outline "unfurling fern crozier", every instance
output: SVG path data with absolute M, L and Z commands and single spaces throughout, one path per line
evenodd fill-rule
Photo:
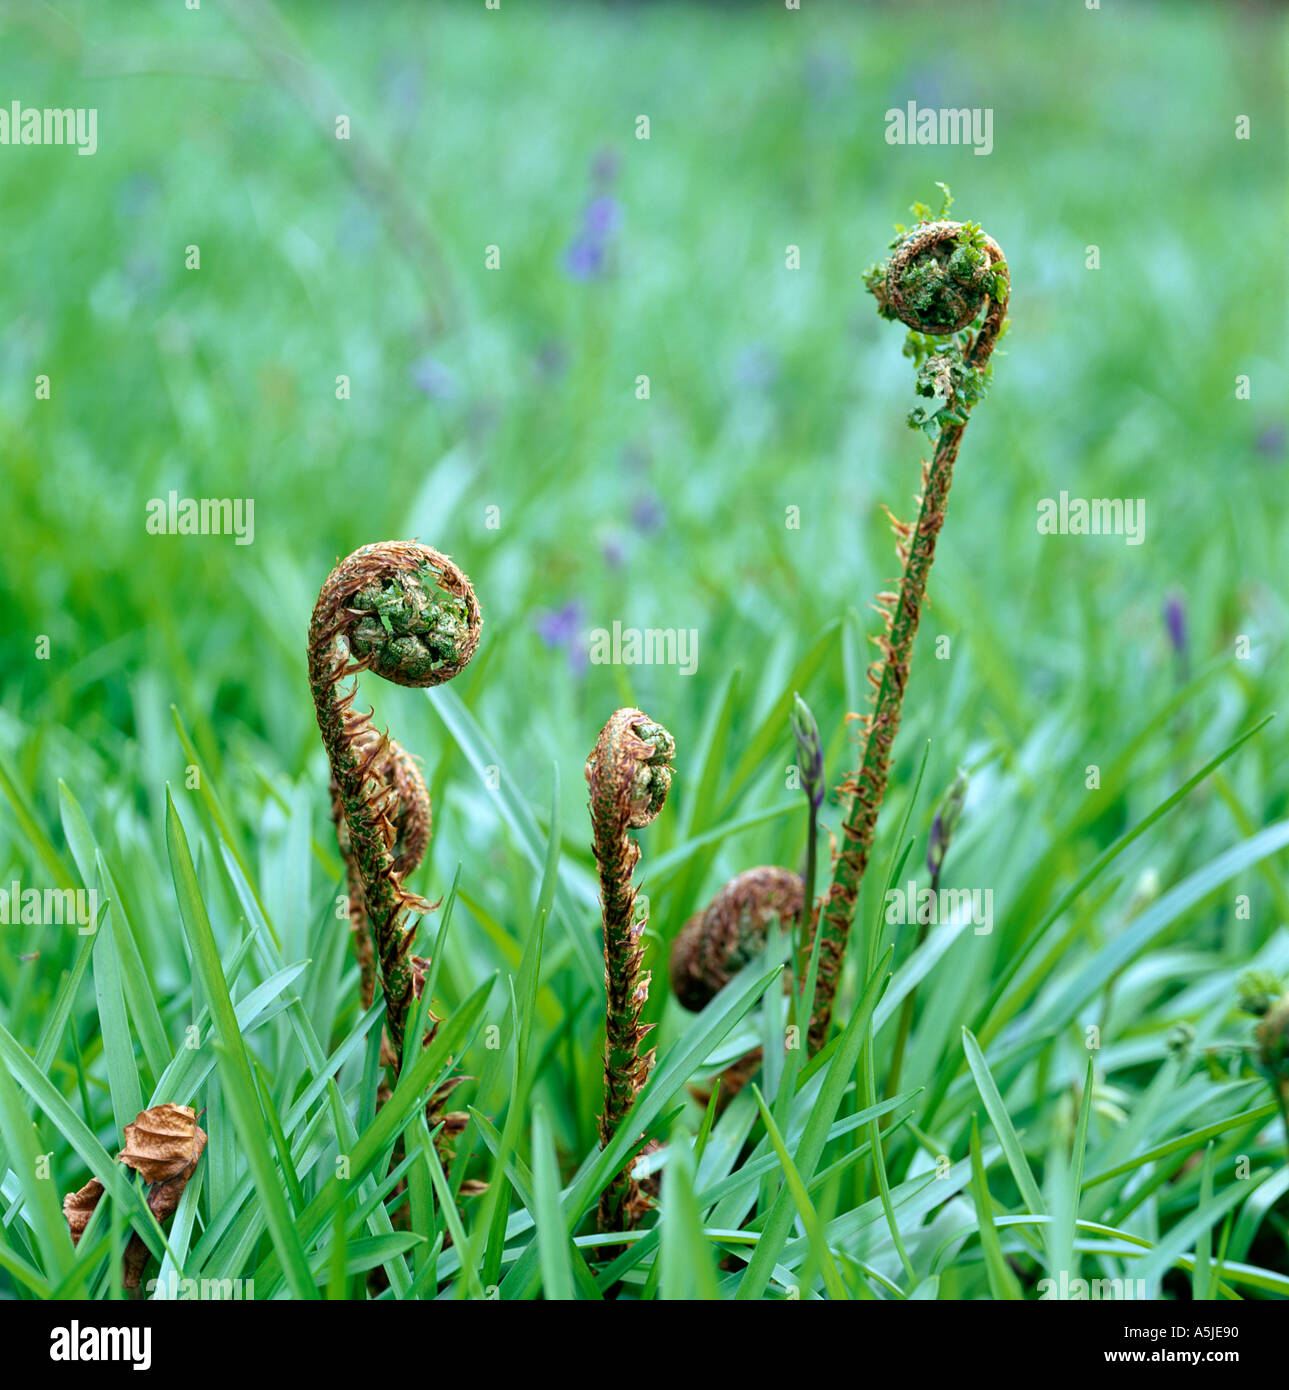
M 606 994 L 606 1038 L 604 1064 L 604 1109 L 600 1119 L 601 1143 L 607 1145 L 621 1126 L 649 1075 L 654 1053 L 640 1048 L 651 1027 L 640 1023 L 641 1010 L 647 998 L 650 976 L 642 970 L 642 939 L 648 920 L 643 904 L 637 905 L 633 874 L 640 857 L 640 847 L 628 831 L 648 826 L 660 812 L 670 786 L 675 744 L 670 733 L 634 707 L 617 710 L 606 723 L 585 767 L 595 855 L 601 892 Z M 602 1193 L 598 1213 L 600 1231 L 630 1230 L 648 1204 L 628 1165 Z
M 402 886 L 424 855 L 431 833 L 431 808 L 423 777 L 409 754 L 354 706 L 357 687 L 346 682 L 368 669 L 402 686 L 430 687 L 451 679 L 467 665 L 478 646 L 482 617 L 469 579 L 446 555 L 416 542 L 391 541 L 362 547 L 338 565 L 323 586 L 312 617 L 308 646 L 309 677 L 318 724 L 331 769 L 332 812 L 348 876 L 350 922 L 362 976 L 363 1003 L 370 1004 L 378 977 L 386 1000 L 386 1027 L 396 1070 L 401 1057 L 408 1011 L 424 982 L 424 962 L 412 956 L 408 914 L 428 911 L 431 905 Z

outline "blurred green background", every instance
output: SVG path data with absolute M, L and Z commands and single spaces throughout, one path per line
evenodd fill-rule
M 1275 703 L 1286 679 L 1285 12 L 1266 4 L 954 4 L 657 5 L 205 4 L 6 6 L 0 12 L 1 98 L 99 109 L 98 152 L 0 147 L 0 429 L 6 523 L 0 570 L 0 748 L 22 805 L 59 855 L 58 777 L 130 868 L 122 885 L 163 983 L 183 980 L 159 814 L 170 782 L 187 821 L 203 813 L 169 709 L 176 705 L 274 915 L 301 944 L 339 876 L 303 656 L 310 609 L 330 566 L 363 542 L 413 535 L 450 553 L 471 575 L 486 615 L 481 654 L 454 686 L 543 826 L 558 762 L 566 865 L 594 949 L 583 761 L 608 713 L 633 702 L 674 731 L 679 749 L 675 802 L 649 833 L 645 861 L 741 815 L 755 822 L 653 886 L 654 933 L 667 940 L 723 879 L 755 862 L 798 863 L 805 829 L 784 780 L 792 743 L 755 740 L 786 690 L 801 688 L 825 729 L 833 785 L 855 755 L 843 715 L 863 707 L 871 598 L 898 570 L 880 502 L 909 518 L 926 441 L 906 428 L 913 372 L 859 280 L 916 198 L 938 206 L 937 179 L 1004 246 L 1012 273 L 1011 328 L 964 446 L 930 591 L 879 849 L 887 855 L 926 741 L 931 741 L 915 833 L 960 762 L 978 766 L 957 869 L 998 894 L 996 937 L 961 942 L 964 977 L 986 982 L 1071 875 Z M 461 862 L 464 909 L 440 986 L 449 1003 L 522 944 L 536 882 L 504 816 L 427 699 L 367 681 L 361 696 L 424 763 L 435 793 L 436 839 L 413 887 L 438 897 Z M 1129 854 L 1080 929 L 1092 944 L 1148 869 L 1166 883 L 1287 808 L 1286 724 L 1282 716 L 1157 833 Z M 1278 872 L 1249 873 L 1250 920 L 1220 901 L 1178 933 L 1176 966 L 1124 995 L 1130 1018 L 1199 975 L 1193 945 L 1233 973 L 1270 940 L 1285 898 Z M 698 630 L 699 669 L 587 666 L 584 633 L 613 624 Z M 1146 499 L 1146 542 L 1037 534 L 1037 503 L 1060 493 Z M 255 541 L 146 534 L 147 500 L 169 494 L 255 499 Z M 992 108 L 994 150 L 887 145 L 885 110 L 907 105 Z M 595 1103 L 593 982 L 573 972 L 562 1002 L 574 1014 L 586 1096 L 557 1121 L 589 1143 Z M 71 947 L 51 928 L 36 963 L 2 965 L 12 1017 L 37 1019 Z M 13 805 L 0 818 L 0 879 L 42 880 Z M 306 888 L 279 868 L 302 824 L 318 841 Z M 951 1026 L 923 1030 L 910 1077 L 930 1073 Z M 653 951 L 655 1018 L 666 1000 L 662 953 Z M 1181 1003 L 1151 1021 L 1153 1056 Z M 1102 767 L 1102 792 L 1085 790 L 1086 765 Z

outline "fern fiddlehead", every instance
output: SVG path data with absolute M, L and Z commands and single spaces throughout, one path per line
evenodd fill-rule
M 1009 275 L 1002 249 L 975 224 L 934 219 L 924 208 L 918 225 L 896 238 L 889 260 L 870 269 L 864 277 L 883 317 L 902 321 L 912 330 L 906 350 L 917 366 L 917 393 L 936 407 L 919 406 L 909 415 L 910 424 L 936 434 L 933 459 L 924 465 L 919 516 L 913 526 L 893 520 L 903 570 L 898 592 L 879 595 L 886 631 L 873 639 L 880 653 L 868 672 L 875 707 L 863 718 L 863 750 L 859 769 L 842 788 L 850 795 L 831 883 L 805 937 L 797 969 L 804 980 L 815 938 L 819 938 L 817 981 L 809 1029 L 809 1052 L 816 1053 L 826 1041 L 861 881 L 869 860 L 878 815 L 886 787 L 892 746 L 898 730 L 914 644 L 957 455 L 972 407 L 983 397 L 989 381 L 991 356 L 1005 325 L 1010 289 Z
M 779 866 L 759 866 L 739 874 L 720 889 L 705 909 L 691 917 L 673 940 L 670 958 L 670 979 L 677 1002 L 690 1011 L 700 1011 L 731 978 L 765 949 L 772 923 L 792 934 L 802 915 L 805 893 L 803 877 Z M 764 1058 L 758 1046 L 721 1071 L 717 1111 L 721 1111 L 756 1074 Z M 705 1106 L 710 1099 L 710 1089 L 691 1086 L 691 1093 Z
M 803 881 L 800 875 L 778 866 L 762 866 L 747 870 L 724 885 L 704 910 L 690 918 L 673 941 L 670 963 L 671 983 L 678 1002 L 688 1010 L 699 1011 L 736 973 L 765 949 L 770 925 L 775 922 L 789 929 L 801 914 L 804 896 Z
M 587 761 L 585 771 L 601 895 L 606 987 L 606 1039 L 604 1059 L 604 1109 L 600 1119 L 601 1144 L 606 1146 L 617 1132 L 647 1079 L 655 1053 L 641 1053 L 641 1045 L 652 1025 L 641 1025 L 640 1014 L 648 994 L 650 975 L 642 970 L 642 939 L 647 923 L 647 910 L 638 910 L 633 875 L 640 858 L 639 845 L 628 832 L 649 825 L 663 807 L 670 785 L 675 746 L 671 734 L 636 708 L 621 708 L 610 717 Z M 600 1231 L 631 1230 L 648 1205 L 628 1164 L 601 1194 L 598 1215 Z
M 420 543 L 393 541 L 364 546 L 339 564 L 324 583 L 312 616 L 308 644 L 308 669 L 317 720 L 331 770 L 332 812 L 348 876 L 349 912 L 361 974 L 364 1005 L 371 1003 L 378 976 L 386 999 L 386 1027 L 396 1070 L 401 1058 L 408 1010 L 424 984 L 425 962 L 411 955 L 412 935 L 406 920 L 409 913 L 429 911 L 431 904 L 404 888 L 404 880 L 421 862 L 431 834 L 431 808 L 424 781 L 412 757 L 354 705 L 358 674 L 368 669 L 401 686 L 430 687 L 451 679 L 467 665 L 478 646 L 482 617 L 470 580 L 449 558 Z

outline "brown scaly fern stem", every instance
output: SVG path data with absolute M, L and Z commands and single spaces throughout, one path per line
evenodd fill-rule
M 671 945 L 670 976 L 675 999 L 687 1010 L 700 1011 L 733 976 L 765 949 L 771 923 L 777 922 L 784 931 L 792 932 L 803 910 L 804 888 L 802 876 L 777 866 L 761 866 L 745 871 L 724 885 L 706 908 L 689 919 Z M 717 1106 L 722 1111 L 761 1067 L 762 1051 L 757 1047 L 722 1071 Z M 704 1106 L 710 1101 L 710 1091 L 690 1088 Z
M 431 808 L 423 777 L 409 754 L 354 706 L 357 686 L 344 683 L 368 669 L 401 686 L 430 687 L 452 678 L 464 668 L 477 650 L 482 618 L 469 578 L 447 557 L 420 543 L 393 541 L 361 547 L 335 568 L 323 587 L 313 614 L 308 643 L 309 676 L 318 724 L 331 769 L 332 811 L 348 876 L 349 916 L 360 966 L 364 1007 L 372 1002 L 378 977 L 386 1000 L 384 1059 L 398 1072 L 409 1010 L 422 993 L 427 962 L 412 955 L 408 914 L 429 912 L 433 906 L 403 887 L 404 880 L 421 862 L 431 834 Z
M 595 856 L 601 889 L 606 991 L 606 1039 L 604 1063 L 604 1109 L 600 1119 L 601 1143 L 607 1145 L 622 1125 L 648 1077 L 655 1052 L 641 1053 L 641 1044 L 652 1026 L 640 1024 L 640 1012 L 647 998 L 650 976 L 642 970 L 642 939 L 647 923 L 647 910 L 638 911 L 632 877 L 641 851 L 627 831 L 648 826 L 662 809 L 670 784 L 675 745 L 671 734 L 636 708 L 616 710 L 605 725 L 586 765 Z M 597 1215 L 600 1232 L 632 1230 L 649 1205 L 629 1163 L 602 1192 Z
M 935 420 L 939 428 L 934 456 L 923 468 L 919 517 L 913 527 L 892 518 L 904 571 L 897 592 L 878 595 L 886 631 L 873 639 L 881 654 L 867 673 L 876 700 L 873 711 L 863 717 L 863 752 L 860 768 L 841 788 L 850 795 L 830 889 L 815 910 L 797 967 L 804 982 L 815 935 L 820 937 L 817 983 L 808 1036 L 811 1056 L 825 1044 L 861 881 L 869 861 L 877 819 L 886 787 L 892 746 L 898 731 L 914 643 L 955 464 L 970 409 L 984 394 L 988 365 L 1006 320 L 1010 283 L 1002 248 L 972 224 L 927 220 L 896 241 L 891 259 L 865 277 L 884 317 L 897 318 L 914 330 L 913 355 L 920 361 L 919 394 L 946 400 L 934 417 L 918 411 L 913 424 Z
M 389 788 L 392 802 L 391 819 L 395 832 L 393 871 L 402 882 L 421 864 L 432 833 L 431 801 L 417 762 L 395 741 L 389 740 L 385 758 L 371 768 L 374 779 Z M 353 852 L 338 783 L 331 777 L 332 816 L 347 877 L 348 911 L 361 978 L 361 1006 L 366 1011 L 374 1001 L 377 972 L 369 917 L 360 869 Z

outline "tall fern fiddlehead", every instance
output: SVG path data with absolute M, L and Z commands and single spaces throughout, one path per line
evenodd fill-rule
M 405 922 L 409 912 L 425 912 L 432 906 L 403 887 L 406 876 L 421 862 L 431 833 L 431 809 L 424 781 L 410 754 L 353 706 L 358 686 L 345 681 L 368 669 L 401 686 L 432 687 L 461 672 L 477 650 L 482 618 L 469 578 L 447 557 L 420 543 L 393 541 L 364 546 L 339 564 L 324 583 L 312 616 L 308 645 L 309 676 L 318 724 L 330 766 L 333 817 L 348 876 L 349 912 L 362 978 L 364 1004 L 371 1003 L 378 974 L 386 1000 L 386 1027 L 396 1070 L 401 1058 L 408 1010 L 424 984 L 425 961 L 411 955 L 412 933 Z
M 647 909 L 638 910 L 632 877 L 640 856 L 639 846 L 628 832 L 649 825 L 661 810 L 670 786 L 675 744 L 671 734 L 635 707 L 617 710 L 606 723 L 585 766 L 594 846 L 601 892 L 606 992 L 606 1039 L 604 1061 L 604 1109 L 600 1119 L 601 1143 L 607 1145 L 621 1126 L 650 1073 L 654 1052 L 641 1053 L 641 1044 L 652 1026 L 640 1024 L 641 1009 L 647 998 L 650 976 L 642 971 L 643 949 L 641 942 L 647 923 Z M 597 1215 L 601 1232 L 631 1230 L 648 1205 L 629 1163 L 602 1192 Z
M 886 632 L 873 639 L 881 653 L 868 672 L 875 706 L 863 719 L 863 752 L 859 769 L 842 788 L 850 794 L 830 887 L 806 934 L 798 969 L 804 980 L 815 937 L 820 937 L 817 982 L 809 1030 L 809 1050 L 813 1055 L 826 1041 L 861 881 L 868 863 L 908 679 L 913 647 L 956 460 L 971 408 L 983 397 L 989 381 L 991 357 L 1006 320 L 1010 283 L 1002 249 L 975 224 L 932 219 L 928 209 L 919 208 L 920 223 L 894 240 L 891 257 L 864 275 L 883 317 L 900 320 L 913 330 L 905 350 L 917 366 L 917 393 L 936 407 L 919 406 L 910 414 L 909 423 L 936 435 L 933 459 L 923 467 L 920 513 L 913 527 L 892 519 L 904 568 L 898 592 L 880 594 Z

